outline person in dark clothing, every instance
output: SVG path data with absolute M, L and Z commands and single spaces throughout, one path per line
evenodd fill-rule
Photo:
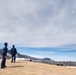
M 16 59 L 17 49 L 16 50 L 15 45 L 13 45 L 11 49 L 11 53 L 12 57 L 11 63 L 14 62 L 14 64 Z
M 4 43 L 4 47 L 5 46 L 2 50 L 2 57 L 1 68 L 5 68 L 6 67 L 5 63 L 6 65 L 6 59 L 8 48 L 7 49 L 8 43 L 6 43 L 8 42 Z

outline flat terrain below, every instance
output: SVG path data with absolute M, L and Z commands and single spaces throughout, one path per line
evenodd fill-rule
M 7 60 L 7 64 L 6 62 L 7 68 L 1 69 L 0 67 L 0 75 L 76 75 L 76 68 L 67 67 L 63 66 L 50 65 L 48 64 L 38 63 L 26 61 L 16 61 L 16 63 L 10 63 L 10 60 Z M 1 61 L 0 59 L 0 63 L 1 65 Z

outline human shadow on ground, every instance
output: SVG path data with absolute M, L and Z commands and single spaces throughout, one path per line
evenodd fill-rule
M 16 68 L 23 67 L 25 66 L 11 66 L 11 68 Z

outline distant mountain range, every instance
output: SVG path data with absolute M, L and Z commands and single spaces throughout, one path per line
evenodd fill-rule
M 19 60 L 24 60 L 25 61 L 26 60 L 32 62 L 47 63 L 46 64 L 58 65 L 59 67 L 59 65 L 62 66 L 76 66 L 76 62 L 74 61 L 75 62 L 71 61 L 56 61 L 52 60 L 49 58 L 44 58 L 42 59 L 33 57 L 26 55 L 22 55 L 24 54 L 17 53 L 17 57 L 16 55 L 18 61 Z M 8 50 L 7 57 L 7 59 L 11 59 L 11 55 L 10 50 Z M 0 59 L 2 59 L 2 50 L 0 48 Z
M 26 55 L 22 55 L 24 54 L 17 53 L 17 58 L 22 58 L 29 59 L 33 60 L 31 59 L 39 59 L 37 58 Z M 11 58 L 11 54 L 10 50 L 8 50 L 7 55 L 7 59 L 10 59 Z M 2 57 L 2 50 L 0 48 L 0 60 Z
M 33 57 L 26 55 L 22 55 L 24 54 L 17 53 L 17 56 L 16 56 L 18 60 L 27 60 L 31 61 L 36 62 L 49 63 L 51 63 L 55 60 L 51 60 L 50 58 L 44 58 L 42 59 Z M 7 59 L 10 59 L 11 58 L 11 54 L 10 50 L 8 50 L 7 57 Z M 0 48 L 0 59 L 2 59 L 2 50 Z

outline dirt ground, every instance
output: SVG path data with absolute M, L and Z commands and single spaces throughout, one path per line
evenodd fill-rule
M 7 67 L 3 69 L 0 68 L 0 75 L 76 75 L 76 68 L 73 68 L 62 66 L 50 65 L 41 63 L 37 63 L 26 61 L 16 61 L 16 63 L 10 63 L 10 60 L 7 60 L 7 64 L 6 62 Z M 1 59 L 0 62 L 1 64 Z

